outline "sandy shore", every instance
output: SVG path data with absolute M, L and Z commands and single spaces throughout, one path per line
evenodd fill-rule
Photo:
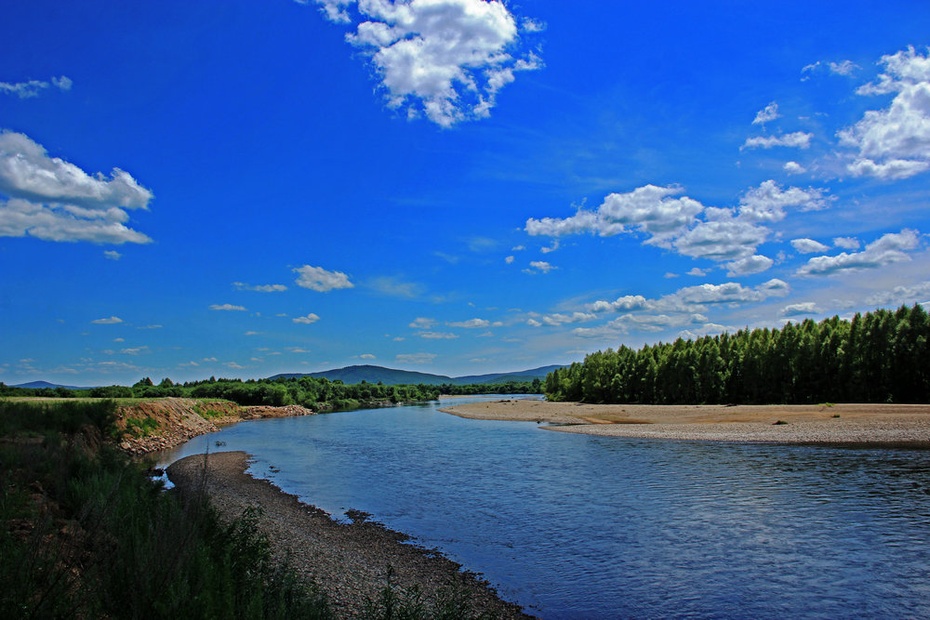
M 930 405 L 840 404 L 741 406 L 707 405 L 681 406 L 647 405 L 593 405 L 577 403 L 556 403 L 537 400 L 503 399 L 499 401 L 451 405 L 440 410 L 463 418 L 523 421 L 542 423 L 550 430 L 608 436 L 684 440 L 892 446 L 930 448 Z
M 427 602 L 431 603 L 453 592 L 470 600 L 470 607 L 476 613 L 495 618 L 529 618 L 516 606 L 500 600 L 489 586 L 473 574 L 462 572 L 459 565 L 433 551 L 405 543 L 407 536 L 363 519 L 347 524 L 335 521 L 323 511 L 283 492 L 268 481 L 256 479 L 245 473 L 249 456 L 242 452 L 222 452 L 188 457 L 171 464 L 167 471 L 170 480 L 183 493 L 195 493 L 205 488 L 211 501 L 224 519 L 237 518 L 248 507 L 260 507 L 259 527 L 269 536 L 275 556 L 288 559 L 301 577 L 316 582 L 327 595 L 338 618 L 358 618 L 365 610 L 367 601 L 377 601 L 391 574 L 391 584 L 406 590 L 418 588 Z

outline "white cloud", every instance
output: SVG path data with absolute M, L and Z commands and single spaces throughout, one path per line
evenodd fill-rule
M 881 307 L 898 307 L 902 305 L 911 305 L 924 302 L 930 298 L 930 281 L 925 281 L 909 286 L 898 286 L 890 291 L 874 294 L 865 301 L 870 305 Z
M 808 211 L 824 209 L 827 205 L 827 201 L 824 197 L 824 190 L 813 188 L 803 189 L 796 187 L 791 187 L 784 189 L 773 180 L 768 180 L 749 190 L 741 198 L 739 210 L 740 217 L 756 222 L 771 222 L 780 221 L 785 218 L 785 209 L 789 207 L 798 208 L 803 211 Z
M 587 322 L 596 319 L 597 315 L 593 313 L 578 312 L 574 312 L 570 314 L 560 313 L 556 313 L 543 316 L 542 319 L 543 324 L 551 326 L 559 326 L 565 324 L 577 323 L 582 322 Z
M 763 136 L 747 138 L 740 149 L 749 149 L 758 148 L 769 149 L 775 147 L 783 147 L 807 149 L 814 134 L 802 132 L 794 132 L 777 136 Z
M 831 61 L 827 62 L 821 61 L 805 66 L 802 70 L 802 81 L 809 79 L 811 73 L 826 71 L 832 74 L 850 77 L 860 67 L 849 59 L 837 62 Z
M 764 242 L 769 233 L 768 229 L 733 216 L 732 211 L 728 209 L 708 208 L 705 212 L 706 221 L 702 222 L 675 240 L 674 247 L 682 254 L 697 258 L 706 258 L 717 261 L 732 261 L 752 256 L 759 245 Z
M 306 315 L 292 319 L 293 323 L 307 325 L 315 323 L 321 319 L 316 313 L 310 313 Z
M 477 318 L 474 318 L 466 321 L 456 322 L 451 322 L 447 323 L 448 326 L 453 327 L 469 329 L 480 328 L 486 328 L 492 326 L 489 320 Z
M 354 286 L 349 280 L 347 274 L 336 271 L 328 271 L 320 267 L 316 267 L 308 265 L 293 269 L 293 272 L 300 274 L 296 282 L 298 286 L 319 292 L 326 292 L 337 289 L 344 289 L 353 288 Z
M 366 284 L 372 289 L 386 295 L 396 297 L 412 299 L 420 296 L 423 292 L 423 286 L 417 283 L 405 281 L 398 278 L 385 276 L 372 279 Z
M 786 219 L 788 209 L 807 211 L 825 209 L 833 199 L 825 196 L 827 190 L 815 188 L 783 187 L 773 180 L 768 180 L 744 193 L 737 208 L 706 207 L 688 196 L 678 196 L 684 190 L 677 186 L 660 187 L 647 185 L 627 193 L 611 193 L 595 211 L 580 208 L 573 216 L 563 219 L 554 218 L 528 219 L 524 229 L 529 235 L 545 235 L 557 237 L 567 234 L 592 233 L 608 236 L 626 232 L 639 232 L 647 235 L 644 243 L 676 251 L 682 255 L 727 263 L 730 275 L 749 275 L 769 269 L 775 261 L 758 253 L 758 248 L 772 233 L 765 225 Z
M 145 209 L 153 198 L 151 191 L 141 186 L 131 175 L 117 168 L 112 170 L 109 180 L 101 174 L 91 176 L 76 166 L 56 157 L 50 157 L 44 148 L 23 134 L 4 131 L 0 133 L 0 236 L 31 236 L 48 241 L 87 241 L 99 243 L 147 243 L 151 241 L 147 236 L 124 226 L 129 219 L 126 209 Z
M 52 77 L 50 81 L 31 80 L 17 83 L 0 82 L 0 93 L 10 94 L 23 99 L 38 97 L 42 91 L 52 86 L 64 91 L 70 90 L 73 84 L 72 80 L 64 76 L 59 77 Z
M 124 321 L 120 318 L 115 316 L 110 316 L 112 317 L 97 319 L 92 321 L 91 320 L 92 324 L 103 325 L 121 324 Z
M 846 249 L 858 249 L 861 245 L 858 239 L 851 237 L 835 237 L 833 241 L 834 246 Z
M 767 105 L 764 109 L 758 112 L 751 124 L 759 124 L 763 125 L 768 122 L 778 119 L 780 115 L 778 111 L 778 103 L 773 101 Z
M 443 332 L 426 331 L 420 333 L 419 336 L 425 339 L 438 340 L 447 339 L 445 340 L 457 339 L 459 336 L 453 333 Z
M 593 312 L 616 311 L 628 311 L 645 308 L 647 304 L 646 298 L 640 295 L 626 295 L 611 302 L 603 301 L 597 301 L 587 307 Z
M 246 308 L 242 306 L 227 303 L 225 304 L 214 304 L 210 306 L 210 309 L 216 311 L 246 311 Z
M 347 35 L 346 40 L 368 53 L 380 79 L 389 108 L 406 108 L 408 117 L 423 115 L 440 126 L 448 127 L 460 121 L 486 117 L 496 103 L 497 92 L 515 79 L 515 72 L 539 69 L 542 61 L 530 51 L 521 57 L 512 55 L 521 42 L 517 22 L 504 3 L 496 0 L 316 0 L 330 21 L 346 24 L 358 20 L 356 31 Z M 539 32 L 539 22 L 522 21 L 523 32 Z
M 864 85 L 856 91 L 861 95 L 895 94 L 890 106 L 884 109 L 867 111 L 859 122 L 837 133 L 842 144 L 858 149 L 857 157 L 846 167 L 855 176 L 872 176 L 886 180 L 896 180 L 910 177 L 930 169 L 930 56 L 918 54 L 912 46 L 907 49 L 881 58 L 880 63 L 885 69 L 876 82 Z
M 526 273 L 532 274 L 541 273 L 546 274 L 558 268 L 545 261 L 531 261 L 530 268 L 522 270 Z
M 109 251 L 104 251 L 104 256 L 109 260 L 119 261 L 122 256 L 119 252 L 111 250 L 107 250 Z
M 436 354 L 428 353 L 415 353 L 411 354 L 399 354 L 395 356 L 395 361 L 402 363 L 418 365 L 431 364 L 437 356 Z
M 806 168 L 797 162 L 793 161 L 789 161 L 784 164 L 783 169 L 786 173 L 794 175 L 803 174 L 807 172 Z
M 726 265 L 728 271 L 727 276 L 732 277 L 751 275 L 763 272 L 769 269 L 773 266 L 774 262 L 771 258 L 760 255 L 754 255 L 731 262 Z
M 508 264 L 513 264 L 515 260 L 515 257 L 511 255 L 506 257 L 505 258 L 505 263 Z
M 242 291 L 265 292 L 282 292 L 287 290 L 287 286 L 281 284 L 251 285 L 240 282 L 234 282 L 233 285 L 236 289 Z
M 855 270 L 872 269 L 895 263 L 909 261 L 910 259 L 906 252 L 917 248 L 919 244 L 919 239 L 917 231 L 905 229 L 898 233 L 888 233 L 877 240 L 867 245 L 863 252 L 851 253 L 844 252 L 835 256 L 820 256 L 809 259 L 808 263 L 798 270 L 798 275 L 830 275 L 841 272 Z
M 611 193 L 595 211 L 579 209 L 574 216 L 565 219 L 547 218 L 526 220 L 525 231 L 531 235 L 558 236 L 588 232 L 607 237 L 625 232 L 640 231 L 652 235 L 651 242 L 661 245 L 665 240 L 690 226 L 704 207 L 698 202 L 686 196 L 678 198 L 673 197 L 683 192 L 683 188 L 676 186 L 659 187 L 650 184 L 626 193 Z
M 702 277 L 706 276 L 707 272 L 706 270 L 696 267 L 695 267 L 687 272 L 687 275 L 698 277 Z
M 373 354 L 365 353 L 367 354 L 363 354 L 359 355 L 359 358 L 365 360 L 373 360 L 377 357 Z
M 409 324 L 410 328 L 428 330 L 435 326 L 437 322 L 435 319 L 424 317 L 417 317 L 414 321 Z
M 826 252 L 830 247 L 809 238 L 802 238 L 800 239 L 795 239 L 790 242 L 793 248 L 798 252 L 802 254 L 821 253 Z
M 821 311 L 814 302 L 805 302 L 785 306 L 780 313 L 784 316 L 794 316 L 816 314 L 820 313 Z

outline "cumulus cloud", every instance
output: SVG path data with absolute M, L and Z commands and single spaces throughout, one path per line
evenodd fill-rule
M 685 190 L 677 186 L 658 187 L 650 184 L 626 193 L 610 193 L 595 211 L 579 209 L 574 216 L 563 219 L 552 218 L 528 219 L 525 226 L 526 232 L 531 235 L 561 236 L 571 234 L 592 233 L 604 236 L 611 236 L 626 232 L 645 232 L 658 244 L 691 225 L 697 216 L 704 208 L 700 203 L 686 196 L 676 197 Z
M 307 325 L 315 323 L 321 319 L 316 313 L 310 313 L 304 316 L 294 318 L 292 321 L 297 324 L 302 324 Z
M 227 303 L 225 304 L 214 304 L 210 306 L 210 309 L 216 311 L 246 311 L 246 308 L 240 305 L 236 305 Z
M 784 189 L 771 179 L 759 185 L 759 187 L 748 190 L 741 198 L 739 212 L 741 217 L 756 222 L 773 222 L 783 220 L 785 216 L 785 209 L 790 207 L 805 211 L 819 210 L 827 207 L 827 201 L 824 197 L 824 190 L 813 188 L 804 189 L 796 187 L 791 187 Z
M 919 244 L 919 237 L 917 231 L 909 229 L 905 229 L 898 233 L 890 233 L 867 245 L 863 251 L 851 253 L 843 252 L 835 256 L 820 256 L 809 259 L 808 263 L 798 270 L 798 275 L 830 275 L 842 272 L 872 269 L 892 264 L 911 260 L 907 252 L 916 249 Z
M 793 248 L 798 252 L 802 254 L 821 253 L 826 252 L 829 248 L 829 247 L 815 240 L 807 238 L 802 238 L 798 239 L 795 239 L 790 242 Z
M 747 138 L 740 149 L 753 149 L 757 148 L 768 149 L 778 147 L 798 148 L 805 149 L 809 148 L 813 134 L 799 131 L 776 136 L 760 136 Z
M 786 173 L 794 175 L 803 174 L 807 172 L 806 168 L 797 162 L 793 161 L 789 161 L 784 164 L 783 169 Z
M 882 57 L 880 63 L 884 68 L 877 81 L 860 87 L 856 92 L 861 95 L 874 95 L 895 94 L 888 108 L 867 111 L 859 122 L 837 133 L 841 143 L 857 150 L 857 155 L 847 167 L 854 176 L 871 176 L 886 180 L 893 180 L 907 178 L 930 169 L 930 56 L 919 54 L 913 47 Z
M 525 19 L 520 25 L 502 1 L 494 0 L 316 0 L 325 16 L 333 22 L 344 24 L 357 23 L 355 30 L 347 35 L 346 40 L 367 53 L 380 79 L 389 107 L 396 109 L 404 108 L 409 117 L 424 115 L 439 126 L 448 127 L 460 121 L 486 117 L 495 105 L 498 92 L 515 79 L 515 72 L 539 69 L 542 63 L 532 52 L 516 55 L 521 44 L 520 31 L 530 34 L 541 30 L 539 22 Z
M 38 97 L 42 92 L 50 87 L 54 87 L 64 91 L 70 90 L 73 84 L 72 80 L 65 76 L 53 77 L 49 81 L 33 80 L 15 83 L 0 82 L 0 93 L 8 94 L 23 99 Z
M 0 236 L 29 236 L 50 241 L 88 241 L 98 243 L 148 243 L 152 239 L 124 225 L 130 219 L 126 209 L 145 209 L 153 198 L 152 192 L 142 186 L 127 172 L 115 167 L 108 178 L 101 174 L 89 175 L 78 167 L 57 157 L 50 157 L 44 148 L 24 134 L 4 131 L 0 135 Z
M 731 262 L 726 265 L 728 271 L 727 275 L 730 277 L 735 277 L 751 275 L 763 272 L 769 269 L 773 266 L 774 262 L 771 258 L 761 255 L 754 255 Z
M 858 239 L 851 237 L 835 237 L 833 241 L 834 246 L 845 249 L 857 249 L 862 245 Z
M 785 306 L 781 311 L 780 314 L 787 317 L 794 316 L 816 314 L 821 312 L 821 311 L 814 302 L 805 302 Z
M 328 271 L 320 267 L 305 265 L 301 267 L 293 269 L 294 272 L 299 274 L 296 284 L 301 287 L 320 292 L 327 292 L 337 289 L 346 289 L 354 287 L 346 274 L 338 271 Z
M 789 208 L 805 211 L 825 209 L 832 200 L 825 196 L 826 190 L 814 188 L 784 187 L 769 179 L 742 195 L 738 208 L 706 207 L 695 199 L 680 195 L 684 190 L 677 186 L 658 187 L 649 184 L 631 192 L 610 194 L 596 210 L 578 209 L 574 215 L 564 219 L 554 218 L 528 219 L 524 229 L 528 234 L 558 237 L 563 235 L 587 233 L 609 236 L 624 233 L 639 233 L 646 236 L 645 243 L 676 251 L 682 255 L 727 263 L 730 275 L 749 275 L 769 269 L 774 261 L 757 253 L 759 246 L 766 241 L 771 232 L 765 225 L 783 220 Z

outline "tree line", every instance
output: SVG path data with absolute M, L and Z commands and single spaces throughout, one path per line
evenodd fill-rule
M 213 398 L 229 400 L 243 406 L 265 405 L 272 406 L 300 405 L 316 411 L 333 411 L 421 402 L 437 399 L 440 394 L 527 393 L 541 393 L 542 386 L 539 380 L 524 382 L 513 381 L 492 385 L 425 385 L 387 385 L 380 382 L 372 383 L 345 384 L 340 380 L 304 376 L 272 379 L 247 380 L 211 377 L 207 380 L 179 383 L 166 378 L 157 383 L 146 377 L 131 386 L 114 385 L 75 390 L 62 387 L 50 388 L 13 388 L 0 383 L 0 396 L 34 396 L 58 398 L 158 398 L 169 397 L 192 398 Z
M 777 329 L 744 329 L 736 332 L 645 346 L 636 351 L 625 346 L 589 354 L 584 361 L 552 372 L 546 378 L 544 390 L 548 400 L 596 403 L 688 404 L 798 404 L 823 402 L 906 403 L 930 402 L 930 318 L 921 305 L 894 310 L 880 309 L 843 320 L 837 316 L 817 322 L 809 319 Z

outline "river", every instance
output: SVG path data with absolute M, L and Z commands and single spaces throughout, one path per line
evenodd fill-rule
M 930 451 L 869 449 L 624 439 L 549 432 L 532 423 L 467 420 L 438 412 L 436 404 L 245 422 L 195 439 L 164 457 L 164 462 L 205 451 L 243 450 L 256 457 L 251 471 L 343 520 L 346 509 L 360 509 L 387 526 L 411 535 L 419 545 L 439 549 L 466 569 L 483 574 L 505 597 L 543 619 L 649 618 L 930 617 Z

